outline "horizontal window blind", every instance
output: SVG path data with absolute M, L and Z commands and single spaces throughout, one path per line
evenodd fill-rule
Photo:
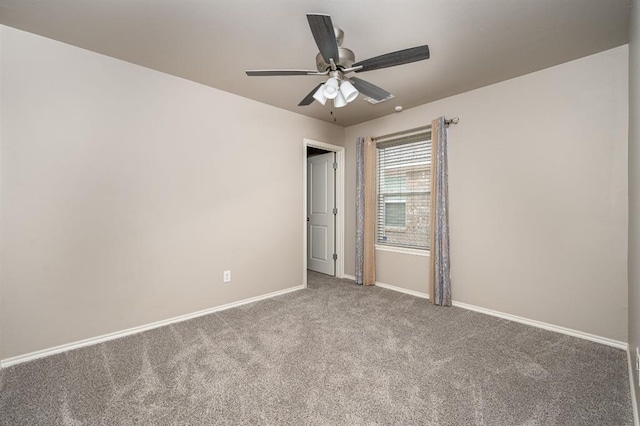
M 429 249 L 431 150 L 430 131 L 395 136 L 391 139 L 377 141 L 377 208 L 376 239 L 378 244 L 410 248 Z

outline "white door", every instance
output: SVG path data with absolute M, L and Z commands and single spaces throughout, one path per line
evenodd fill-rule
M 308 245 L 307 250 L 307 261 L 308 269 L 330 275 L 335 275 L 335 261 L 333 256 L 335 252 L 335 216 L 334 212 L 335 200 L 335 171 L 333 167 L 335 159 L 335 153 L 331 152 L 326 154 L 311 157 L 307 159 L 307 238 Z

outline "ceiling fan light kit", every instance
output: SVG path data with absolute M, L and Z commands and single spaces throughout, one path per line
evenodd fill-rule
M 359 93 L 363 93 L 367 98 L 375 99 L 378 103 L 393 97 L 391 93 L 364 80 L 353 77 L 345 77 L 348 73 L 370 71 L 425 60 L 430 57 L 429 47 L 424 45 L 392 52 L 362 61 L 356 63 L 354 52 L 341 46 L 344 34 L 342 30 L 333 26 L 330 15 L 321 14 L 308 14 L 307 18 L 313 36 L 319 51 L 316 57 L 316 70 L 281 69 L 271 70 L 250 70 L 245 72 L 249 76 L 286 76 L 297 75 L 330 76 L 326 82 L 317 86 L 300 102 L 298 106 L 305 106 L 310 104 L 315 100 L 325 106 L 327 99 L 332 99 L 335 108 L 343 107 L 357 98 Z
M 319 87 L 315 92 L 313 96 L 313 100 L 314 99 L 320 103 L 321 105 L 325 105 L 327 100 L 327 99 L 324 95 L 324 86 L 323 84 L 319 86 Z
M 342 82 L 340 86 L 340 90 L 342 94 L 348 103 L 349 103 L 356 99 L 359 93 L 355 87 L 348 81 L 347 82 L 346 80 Z
M 333 101 L 333 104 L 335 108 L 341 108 L 347 105 L 347 102 L 345 98 L 339 90 L 337 93 L 337 95 Z
M 337 79 L 333 77 L 332 77 L 328 79 L 324 85 L 324 96 L 328 99 L 333 99 L 337 96 L 339 88 L 339 83 Z

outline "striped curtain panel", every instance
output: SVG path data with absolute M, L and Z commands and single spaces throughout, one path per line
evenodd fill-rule
M 448 192 L 447 130 L 444 116 L 433 121 L 431 130 L 432 138 L 431 192 L 430 243 L 431 280 L 430 291 L 430 299 L 433 304 L 445 306 L 451 306 L 451 290 L 449 244 Z
M 356 269 L 356 283 L 363 285 L 375 285 L 375 224 L 376 202 L 376 149 L 375 144 L 370 137 L 365 138 L 359 137 L 356 142 Z

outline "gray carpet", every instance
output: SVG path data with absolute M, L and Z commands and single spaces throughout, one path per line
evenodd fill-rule
M 368 288 L 310 272 L 308 289 L 86 348 L 6 368 L 0 374 L 0 424 L 7 425 L 65 424 L 289 424 L 300 425 L 349 424 L 518 425 L 620 425 L 633 423 L 625 351 L 456 308 L 434 308 L 425 300 L 380 288 Z

